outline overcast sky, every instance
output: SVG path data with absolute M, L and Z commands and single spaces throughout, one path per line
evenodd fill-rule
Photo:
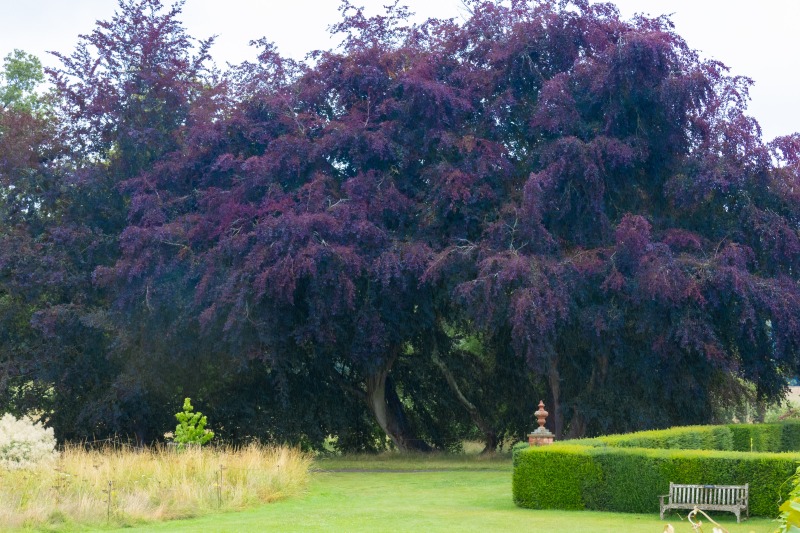
M 749 110 L 762 125 L 765 139 L 800 131 L 800 106 L 798 102 L 800 75 L 800 32 L 796 29 L 800 18 L 800 0 L 764 0 L 757 3 L 750 0 L 617 0 L 617 4 L 625 18 L 641 11 L 653 15 L 672 14 L 677 32 L 705 57 L 721 60 L 731 68 L 733 73 L 749 76 L 756 81 Z M 327 32 L 327 27 L 338 20 L 338 0 L 186 0 L 183 17 L 190 34 L 198 38 L 218 35 L 212 54 L 219 65 L 255 58 L 254 50 L 248 46 L 248 41 L 265 36 L 277 44 L 282 54 L 301 59 L 310 50 L 329 48 L 335 44 Z M 117 5 L 116 0 L 0 0 L 0 58 L 16 47 L 39 56 L 45 64 L 55 64 L 46 51 L 53 50 L 68 53 L 74 48 L 79 34 L 91 31 L 97 19 L 110 19 Z M 460 0 L 404 0 L 419 17 L 461 17 L 464 12 Z M 365 6 L 372 14 L 390 0 L 352 0 L 352 4 Z

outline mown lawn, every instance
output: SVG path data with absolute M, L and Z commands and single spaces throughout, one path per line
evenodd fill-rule
M 269 504 L 252 510 L 122 529 L 114 531 L 226 532 L 267 531 L 290 532 L 479 532 L 484 533 L 506 531 L 628 533 L 660 533 L 668 521 L 680 533 L 694 530 L 675 513 L 662 522 L 657 514 L 643 515 L 590 512 L 538 511 L 516 508 L 511 499 L 511 467 L 508 458 L 500 461 L 404 460 L 383 459 L 363 460 L 340 459 L 319 462 L 305 496 Z M 731 533 L 771 533 L 776 523 L 763 519 L 753 519 L 737 525 L 731 513 L 714 516 Z M 711 532 L 710 524 L 704 524 L 704 531 Z

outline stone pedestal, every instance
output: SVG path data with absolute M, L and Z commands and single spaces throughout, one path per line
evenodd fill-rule
M 540 401 L 538 407 L 540 408 L 533 414 L 536 416 L 539 427 L 528 435 L 529 443 L 530 446 L 540 446 L 552 444 L 554 440 L 554 434 L 545 428 L 546 419 L 549 413 L 545 410 L 543 401 Z

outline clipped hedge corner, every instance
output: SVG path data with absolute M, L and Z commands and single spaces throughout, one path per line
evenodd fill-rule
M 800 446 L 800 423 L 686 427 L 564 442 L 549 446 L 514 450 L 513 498 L 518 506 L 537 509 L 586 509 L 619 512 L 651 513 L 659 511 L 658 495 L 667 494 L 670 482 L 701 484 L 750 484 L 750 515 L 772 517 L 778 514 L 779 503 L 787 497 L 790 487 L 785 482 L 795 471 L 800 457 L 799 453 L 775 453 L 783 451 L 796 452 Z

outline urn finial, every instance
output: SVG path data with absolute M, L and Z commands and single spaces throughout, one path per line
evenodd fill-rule
M 545 409 L 544 403 L 540 400 L 538 407 L 539 408 L 534 414 L 537 419 L 538 424 L 540 428 L 544 428 L 546 419 L 549 414 Z
M 552 444 L 554 440 L 554 434 L 545 428 L 546 419 L 549 413 L 545 409 L 544 401 L 540 401 L 538 405 L 538 409 L 534 414 L 537 420 L 539 426 L 536 430 L 529 434 L 529 444 L 532 446 L 539 446 Z

